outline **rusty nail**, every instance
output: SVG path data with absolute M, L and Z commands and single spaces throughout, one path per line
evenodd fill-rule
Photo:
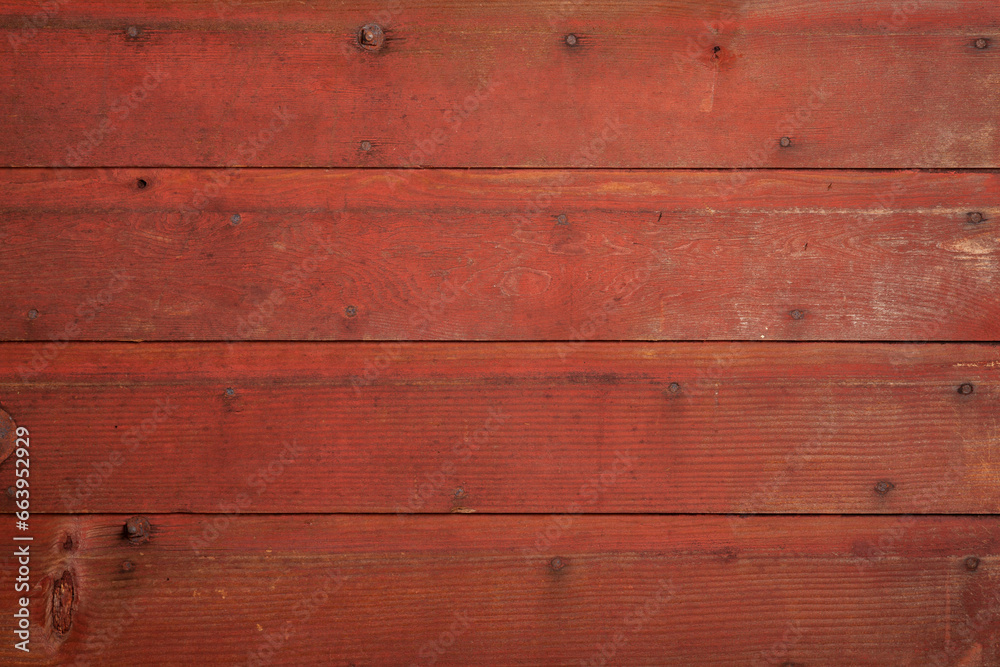
M 565 43 L 570 46 L 575 46 L 578 42 L 578 37 L 574 34 L 568 34 L 565 38 Z
M 151 528 L 150 522 L 144 516 L 133 516 L 128 519 L 125 524 L 125 534 L 131 543 L 136 544 L 146 543 L 149 539 Z
M 141 178 L 137 179 L 136 184 L 137 188 L 141 190 L 146 188 L 148 186 L 148 182 L 144 179 Z
M 673 382 L 668 386 L 668 390 L 672 393 L 676 393 L 680 391 L 680 387 L 679 383 Z
M 353 318 L 357 314 L 357 310 L 355 306 L 350 305 L 345 308 L 345 314 L 349 317 Z
M 790 311 L 790 316 L 795 320 L 802 320 L 805 316 L 805 312 L 801 310 L 795 309 Z
M 132 561 L 127 560 L 122 563 L 121 568 L 124 572 L 130 572 L 134 570 L 134 565 Z
M 28 320 L 32 320 L 36 319 L 38 315 L 38 311 L 35 309 L 30 309 L 27 314 Z
M 362 27 L 358 35 L 358 42 L 361 47 L 366 50 L 374 51 L 379 49 L 383 46 L 385 37 L 382 28 L 376 24 L 369 24 Z
M 370 141 L 365 140 L 361 142 L 360 146 L 361 150 L 366 152 L 371 150 L 372 149 L 372 145 Z
M 560 558 L 556 557 L 550 561 L 550 566 L 553 570 L 557 571 L 562 569 L 565 564 Z
M 891 482 L 882 480 L 876 483 L 874 490 L 880 495 L 884 495 L 888 494 L 891 490 L 895 488 L 895 485 Z
M 9 486 L 6 491 L 6 493 L 9 497 L 13 498 L 15 495 L 15 487 L 13 486 Z
M 987 38 L 977 38 L 974 42 L 975 48 L 980 49 L 985 49 L 989 46 L 990 42 Z
M 791 140 L 789 137 L 785 136 L 780 139 L 780 145 L 783 147 L 789 147 L 791 144 Z
M 464 496 L 464 489 L 462 488 L 458 488 L 454 490 L 454 495 L 456 498 L 460 498 Z
M 971 556 L 966 558 L 964 562 L 965 566 L 968 571 L 973 571 L 977 570 L 980 564 L 980 558 L 973 556 Z
M 964 395 L 968 395 L 974 393 L 974 386 L 969 383 L 964 383 L 958 387 L 958 393 Z
M 128 38 L 134 39 L 138 37 L 140 33 L 139 27 L 131 25 L 126 28 L 126 34 Z
M 238 225 L 241 221 L 241 215 L 237 213 L 231 215 L 230 221 L 232 225 Z
M 235 396 L 236 392 L 235 391 L 232 387 L 230 387 L 225 390 L 225 394 L 226 396 L 231 398 Z
M 564 214 L 559 214 L 557 217 L 557 223 L 561 225 L 565 225 L 568 224 L 568 219 L 566 215 Z
M 982 212 L 968 212 L 967 216 L 970 223 L 977 224 L 983 222 L 984 216 Z

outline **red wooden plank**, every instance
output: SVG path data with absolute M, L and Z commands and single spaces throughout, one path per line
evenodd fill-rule
M 245 171 L 160 170 L 0 171 L 0 199 L 7 224 L 0 252 L 0 275 L 19 288 L 0 293 L 0 338 L 8 340 L 177 340 L 297 339 L 552 340 L 684 339 L 885 340 L 1000 340 L 1000 302 L 996 297 L 1000 176 L 992 173 L 709 172 L 435 171 L 414 173 L 401 182 L 394 171 L 249 170 Z
M 749 3 L 738 0 L 693 0 L 578 3 L 561 0 L 514 0 L 469 6 L 466 2 L 322 1 L 303 6 L 298 1 L 193 3 L 162 0 L 128 4 L 112 0 L 78 3 L 0 2 L 0 27 L 8 36 L 0 66 L 0 114 L 7 130 L 0 142 L 0 164 L 14 166 L 297 166 L 916 167 L 998 167 L 1000 154 L 995 73 L 1000 65 L 1000 5 L 980 0 L 867 1 L 783 0 Z M 384 48 L 373 52 L 357 47 L 359 29 L 372 21 L 384 27 Z
M 78 343 L 62 348 L 20 344 L 0 345 L 2 406 L 32 437 L 32 505 L 37 512 L 108 512 L 126 508 L 147 512 L 334 512 L 658 512 L 975 513 L 999 511 L 996 402 L 1000 388 L 1000 347 L 980 345 L 782 344 L 474 344 L 92 344 Z M 40 371 L 23 380 L 13 369 L 49 354 Z M 0 509 L 13 511 L 14 500 L 0 495 Z
M 30 655 L 17 654 L 9 640 L 0 645 L 0 658 L 7 663 L 132 665 L 166 661 L 177 664 L 250 664 L 555 665 L 614 664 L 994 665 L 1000 660 L 998 642 L 1000 594 L 995 578 L 1000 532 L 998 518 L 941 517 L 579 517 L 555 531 L 552 517 L 505 517 L 233 516 L 150 516 L 152 538 L 136 546 L 122 536 L 126 515 L 35 518 L 29 611 L 34 625 Z M 14 567 L 0 573 L 0 598 L 5 609 L 13 609 Z M 60 613 L 52 613 L 53 581 L 62 581 Z M 6 612 L 0 625 L 9 639 L 14 619 Z

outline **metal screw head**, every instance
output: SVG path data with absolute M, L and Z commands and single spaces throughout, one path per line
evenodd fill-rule
M 230 221 L 232 225 L 238 225 L 241 221 L 241 215 L 237 213 L 231 215 Z
M 372 149 L 372 145 L 370 141 L 365 140 L 361 142 L 360 146 L 361 150 L 367 152 L 371 150 Z
M 230 398 L 235 396 L 235 392 L 236 393 L 234 389 L 230 387 L 225 390 L 225 395 Z
M 680 386 L 677 382 L 672 382 L 668 387 L 668 391 L 672 393 L 676 393 L 680 391 Z
M 125 528 L 125 534 L 131 543 L 136 544 L 141 544 L 149 540 L 151 529 L 151 525 L 147 518 L 140 516 L 133 516 L 126 521 Z
M 134 25 L 129 25 L 126 29 L 125 33 L 128 38 L 133 39 L 138 38 L 140 34 L 140 31 L 138 27 Z
M 884 495 L 888 494 L 891 490 L 895 488 L 894 484 L 888 481 L 883 480 L 877 482 L 874 488 L 875 492 L 880 495 Z
M 565 43 L 569 46 L 574 46 L 578 44 L 578 39 L 576 35 L 572 34 L 568 34 L 565 38 Z
M 957 390 L 959 394 L 966 395 L 972 394 L 974 391 L 974 386 L 969 383 L 964 383 L 959 386 Z
M 456 498 L 460 498 L 464 496 L 464 489 L 462 488 L 458 488 L 454 490 L 454 495 Z
M 790 310 L 790 315 L 793 320 L 800 320 L 804 319 L 805 315 L 804 311 L 798 309 Z
M 28 320 L 32 320 L 36 319 L 38 315 L 38 311 L 35 309 L 30 309 L 27 314 Z
M 556 219 L 557 220 L 557 224 L 562 225 L 564 225 L 568 224 L 568 217 L 564 214 L 559 214 Z
M 360 29 L 357 39 L 359 46 L 366 50 L 373 51 L 377 51 L 384 45 L 385 37 L 383 30 L 378 24 L 367 24 Z
M 985 49 L 989 47 L 990 41 L 985 38 L 977 38 L 974 42 L 975 48 L 980 49 Z
M 966 558 L 964 562 L 965 568 L 969 571 L 973 571 L 977 570 L 980 564 L 980 558 L 973 556 L 971 556 Z
M 550 566 L 552 569 L 557 571 L 562 569 L 566 565 L 560 558 L 556 557 L 550 561 Z
M 785 136 L 780 139 L 780 143 L 781 147 L 788 147 L 791 145 L 791 141 L 790 137 Z
M 350 305 L 345 308 L 345 314 L 349 317 L 355 317 L 357 313 L 356 306 Z
M 983 222 L 984 216 L 982 212 L 975 211 L 977 212 L 970 212 L 966 215 L 970 223 L 977 224 Z

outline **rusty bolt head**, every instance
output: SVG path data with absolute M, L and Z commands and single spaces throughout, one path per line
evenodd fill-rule
M 355 317 L 357 313 L 357 309 L 354 305 L 350 305 L 345 308 L 345 312 L 346 316 L 351 318 Z
M 983 213 L 978 211 L 976 212 L 970 212 L 966 215 L 970 223 L 977 224 L 981 223 L 985 219 Z
M 558 557 L 554 557 L 550 562 L 550 566 L 553 570 L 558 571 L 562 569 L 566 564 Z
M 680 387 L 679 383 L 675 382 L 672 382 L 668 387 L 668 391 L 672 393 L 677 393 L 679 392 L 681 387 Z
M 242 219 L 240 214 L 236 213 L 235 213 L 231 215 L 230 221 L 232 225 L 237 225 L 240 223 Z
M 30 309 L 27 314 L 28 320 L 32 320 L 36 319 L 38 315 L 38 311 L 35 309 Z
M 140 516 L 133 516 L 126 521 L 124 529 L 125 535 L 132 544 L 142 544 L 149 540 L 151 529 L 151 525 L 147 518 Z
M 790 137 L 785 136 L 780 139 L 780 143 L 781 147 L 788 147 L 791 145 L 791 141 Z
M 974 393 L 974 386 L 969 383 L 964 383 L 958 387 L 958 393 L 964 395 L 968 395 Z
M 370 141 L 365 140 L 361 142 L 360 146 L 361 150 L 367 152 L 371 150 L 372 149 L 372 145 Z
M 973 556 L 971 556 L 966 558 L 964 562 L 965 568 L 969 571 L 973 571 L 977 570 L 980 564 L 980 558 Z
M 883 480 L 877 482 L 874 488 L 875 492 L 883 496 L 887 494 L 896 487 L 894 484 L 888 481 Z
M 134 570 L 134 565 L 132 561 L 127 560 L 122 563 L 121 567 L 122 571 L 126 572 L 130 572 Z
M 793 320 L 800 320 L 804 319 L 805 315 L 804 311 L 798 309 L 794 309 L 789 313 Z
M 980 49 L 985 49 L 989 47 L 990 41 L 985 38 L 977 38 L 974 42 L 975 48 Z
M 557 220 L 557 224 L 562 225 L 567 225 L 568 223 L 568 217 L 564 214 L 559 214 L 556 219 Z
M 576 46 L 578 43 L 578 37 L 574 34 L 568 34 L 565 38 L 565 43 L 569 46 Z
M 365 50 L 376 51 L 383 47 L 385 40 L 385 36 L 381 27 L 376 24 L 367 24 L 360 29 L 357 39 L 359 46 Z
M 125 35 L 130 39 L 135 39 L 139 37 L 140 33 L 140 29 L 135 25 L 131 25 L 126 28 Z

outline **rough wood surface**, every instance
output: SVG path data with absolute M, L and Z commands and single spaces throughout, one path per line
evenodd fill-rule
M 32 506 L 41 512 L 176 511 L 209 512 L 232 506 L 243 512 L 752 512 L 965 513 L 996 512 L 1000 506 L 997 413 L 1000 348 L 990 345 L 624 343 L 392 344 L 339 343 L 77 344 L 58 349 L 36 344 L 0 345 L 2 407 L 32 436 Z M 32 358 L 43 359 L 46 348 L 53 353 L 42 369 L 23 378 L 13 371 Z M 2 496 L 0 506 L 13 510 L 13 500 Z
M 0 29 L 8 35 L 0 63 L 0 164 L 12 166 L 258 166 L 815 167 L 1000 167 L 1000 134 L 997 127 L 1000 5 L 982 0 L 935 0 L 908 3 L 895 0 L 631 1 L 514 0 L 471 5 L 463 0 L 278 1 L 262 3 L 99 0 L 85 3 L 0 1 Z M 361 26 L 374 22 L 384 27 L 384 49 L 372 53 L 356 46 Z
M 763 340 L 1000 340 L 1000 300 L 996 298 L 1000 260 L 1000 176 L 993 173 L 790 171 L 777 172 L 423 171 L 399 179 L 397 171 L 367 170 L 146 170 L 0 170 L 0 208 L 5 218 L 0 273 L 18 288 L 0 292 L 0 338 L 11 340 L 364 340 Z
M 570 665 L 611 664 L 686 665 L 996 665 L 1000 659 L 997 572 L 1000 526 L 996 517 L 576 517 L 561 527 L 551 517 L 503 516 L 372 517 L 368 516 L 148 516 L 153 533 L 147 543 L 135 546 L 122 536 L 126 515 L 37 517 L 34 526 L 34 573 L 30 610 L 38 626 L 30 655 L 16 664 L 137 664 Z M 13 567 L 0 574 L 0 597 L 7 609 L 13 594 Z M 56 581 L 61 583 L 58 623 L 63 633 L 53 631 L 52 600 Z M 0 645 L 0 659 L 15 660 L 7 641 Z M 0 626 L 9 638 L 12 616 L 4 613 Z

